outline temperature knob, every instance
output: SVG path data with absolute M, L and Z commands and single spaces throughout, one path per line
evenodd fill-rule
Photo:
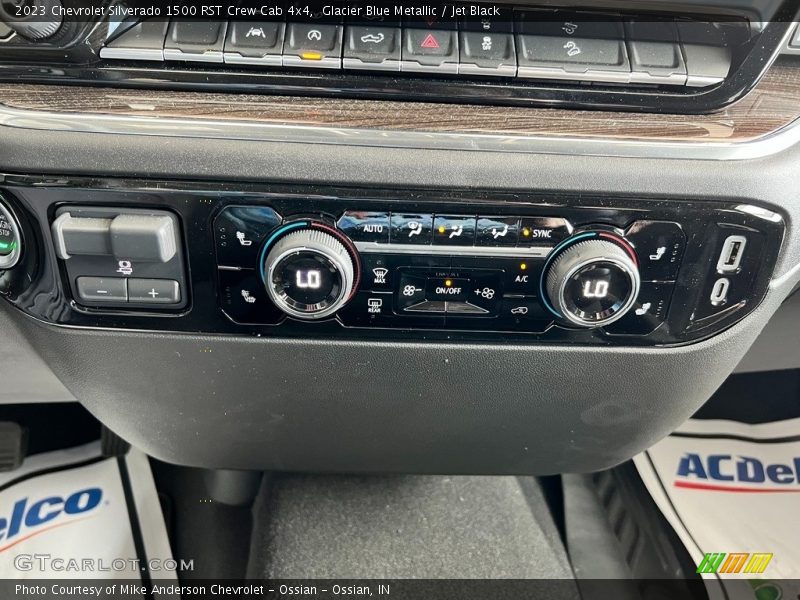
M 291 316 L 303 319 L 319 319 L 332 315 L 346 304 L 353 297 L 358 284 L 359 272 L 355 250 L 350 241 L 334 229 L 322 223 L 311 222 L 307 223 L 294 223 L 284 226 L 270 238 L 262 252 L 261 274 L 269 297 L 280 309 Z
M 585 327 L 597 327 L 607 325 L 623 317 L 634 304 L 639 292 L 640 280 L 635 253 L 623 239 L 606 233 L 585 233 L 566 241 L 556 248 L 546 264 L 542 282 L 548 306 L 556 315 L 574 325 Z

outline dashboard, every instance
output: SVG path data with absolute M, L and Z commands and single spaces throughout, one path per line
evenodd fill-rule
M 459 14 L 429 22 L 412 14 L 375 23 L 358 15 L 283 13 L 262 18 L 121 18 L 61 19 L 52 33 L 45 18 L 7 18 L 0 79 L 0 325 L 41 374 L 3 372 L 9 390 L 20 390 L 20 377 L 42 382 L 41 398 L 52 399 L 59 385 L 119 436 L 163 461 L 210 468 L 332 472 L 549 473 L 598 470 L 624 461 L 666 435 L 699 408 L 734 369 L 799 282 L 800 63 L 794 60 L 796 4 L 721 5 L 693 2 L 675 6 L 600 4 L 589 9 L 499 3 L 494 21 Z M 0 365 L 26 363 L 6 347 Z

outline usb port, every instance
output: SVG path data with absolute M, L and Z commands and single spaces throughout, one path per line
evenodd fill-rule
M 717 270 L 722 273 L 737 271 L 740 266 L 747 241 L 745 237 L 738 235 L 732 235 L 727 237 L 723 245 L 722 250 L 717 265 Z

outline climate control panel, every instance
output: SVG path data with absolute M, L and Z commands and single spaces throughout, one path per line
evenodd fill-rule
M 600 224 L 575 225 L 564 217 L 409 213 L 348 210 L 329 222 L 282 219 L 274 209 L 257 206 L 228 206 L 216 217 L 214 227 L 220 279 L 222 309 L 235 322 L 243 324 L 275 324 L 285 315 L 310 321 L 335 315 L 344 326 L 360 327 L 442 329 L 543 333 L 557 324 L 573 328 L 605 328 L 609 334 L 648 335 L 665 322 L 686 245 L 686 235 L 678 222 L 639 220 L 622 229 Z
M 60 181 L 41 186 L 23 179 L 3 190 L 3 214 L 16 215 L 14 236 L 42 240 L 37 252 L 28 243 L 19 266 L 5 271 L 3 291 L 19 308 L 43 320 L 72 326 L 113 327 L 267 336 L 466 340 L 643 345 L 676 345 L 706 338 L 737 322 L 757 306 L 766 293 L 784 235 L 782 216 L 764 207 L 740 202 L 505 194 L 497 192 L 414 192 L 330 189 L 310 195 L 301 186 L 237 187 L 205 185 L 199 190 L 166 182 L 142 187 L 133 182 L 106 182 L 104 189 Z

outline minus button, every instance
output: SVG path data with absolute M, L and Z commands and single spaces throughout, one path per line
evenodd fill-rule
M 77 290 L 79 300 L 83 302 L 96 303 L 124 303 L 128 301 L 128 296 L 127 279 L 120 278 L 79 277 L 77 280 Z

